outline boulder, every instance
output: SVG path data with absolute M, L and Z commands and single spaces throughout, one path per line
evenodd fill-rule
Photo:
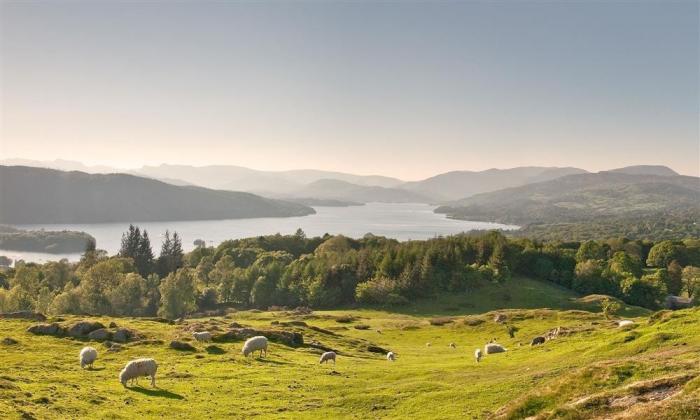
M 118 328 L 118 325 L 113 321 L 111 321 L 109 325 L 109 328 L 114 328 L 114 329 Z
M 4 345 L 14 345 L 18 344 L 18 341 L 12 338 L 8 337 L 6 337 L 0 342 Z
M 181 351 L 196 351 L 196 348 L 194 347 L 190 344 L 186 342 L 178 341 L 171 341 L 170 346 L 170 348 Z
M 76 338 L 83 338 L 88 336 L 92 332 L 99 329 L 104 329 L 105 327 L 102 323 L 95 321 L 80 321 L 68 328 L 67 332 L 69 336 Z
M 112 340 L 116 342 L 125 343 L 133 339 L 139 335 L 136 332 L 132 330 L 124 328 L 120 328 L 112 334 Z
M 251 328 L 233 328 L 228 331 L 223 333 L 214 335 L 213 341 L 217 342 L 236 341 L 242 341 L 255 336 L 266 336 L 270 341 L 285 345 L 292 347 L 298 347 L 303 345 L 304 343 L 303 337 L 301 333 L 289 331 L 271 330 L 259 330 Z
M 17 312 L 0 313 L 0 319 L 26 319 L 40 321 L 46 321 L 47 318 L 42 314 L 40 313 L 29 311 L 15 311 Z
M 36 324 L 31 326 L 26 330 L 29 332 L 38 335 L 45 335 L 60 336 L 65 335 L 66 331 L 60 324 L 56 323 L 47 324 Z
M 504 314 L 496 314 L 494 318 L 494 322 L 498 323 L 502 323 L 506 321 L 507 320 L 507 316 Z
M 689 308 L 693 306 L 693 301 L 689 298 L 679 297 L 681 296 L 668 295 L 665 300 L 665 307 L 672 310 L 683 309 Z
M 103 328 L 92 331 L 88 334 L 88 338 L 91 340 L 101 341 L 110 340 L 112 335 L 112 333 L 108 330 L 104 328 Z

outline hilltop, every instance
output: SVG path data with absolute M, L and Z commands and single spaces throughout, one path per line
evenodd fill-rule
M 0 223 L 11 224 L 56 223 L 88 223 L 183 220 L 226 219 L 260 217 L 282 217 L 301 216 L 314 213 L 313 209 L 301 204 L 265 198 L 249 193 L 213 190 L 200 187 L 171 185 L 160 181 L 124 174 L 89 174 L 82 172 L 64 172 L 55 170 L 17 166 L 13 167 L 0 166 Z

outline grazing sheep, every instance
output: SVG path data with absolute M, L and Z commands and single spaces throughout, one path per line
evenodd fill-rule
M 396 356 L 394 352 L 389 351 L 386 356 L 387 360 L 390 361 L 394 361 L 396 360 Z
M 213 335 L 209 332 L 203 331 L 205 332 L 193 332 L 193 337 L 198 341 L 203 342 L 207 342 L 211 341 Z
M 158 366 L 155 360 L 151 358 L 142 358 L 140 359 L 132 360 L 125 365 L 124 369 L 120 372 L 119 379 L 123 386 L 127 387 L 127 381 L 131 380 L 132 386 L 139 377 L 150 376 L 151 380 L 151 386 L 155 388 L 155 377 Z
M 335 365 L 336 361 L 336 353 L 332 351 L 328 351 L 328 352 L 323 353 L 320 358 L 319 364 L 326 362 L 326 363 L 330 360 L 332 360 Z
M 531 346 L 540 345 L 540 344 L 544 344 L 545 340 L 545 337 L 541 336 L 538 336 L 534 338 L 533 339 L 531 342 Z
M 262 358 L 263 352 L 265 356 L 267 356 L 268 340 L 265 336 L 257 336 L 247 339 L 242 349 L 242 354 L 246 357 L 250 354 L 256 351 L 260 351 L 260 355 Z
M 449 347 L 454 349 L 456 348 L 456 344 L 453 342 L 449 344 Z
M 484 349 L 484 353 L 487 354 L 491 354 L 505 352 L 506 350 L 504 347 L 499 344 L 495 343 L 490 343 L 485 345 Z
M 622 320 L 618 322 L 618 327 L 624 329 L 632 328 L 634 325 L 634 321 L 628 320 Z
M 85 368 L 87 366 L 91 368 L 98 355 L 96 349 L 88 346 L 83 348 L 80 353 L 79 357 L 80 363 L 81 368 Z
M 482 353 L 481 349 L 477 348 L 475 351 L 474 355 L 475 355 L 476 362 L 479 363 L 481 358 L 482 358 Z

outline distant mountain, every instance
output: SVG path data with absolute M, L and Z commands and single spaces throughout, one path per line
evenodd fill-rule
M 646 175 L 669 176 L 675 176 L 680 175 L 670 168 L 660 165 L 637 165 L 635 166 L 631 166 L 610 170 L 607 172 L 621 173 L 633 175 Z
M 438 200 L 445 201 L 456 200 L 476 194 L 491 191 L 559 178 L 566 175 L 588 173 L 583 169 L 567 167 L 562 168 L 552 167 L 518 167 L 509 169 L 491 169 L 479 172 L 467 171 L 456 171 L 444 173 L 421 181 L 404 183 L 401 188 L 421 194 L 433 197 Z
M 548 181 L 476 195 L 438 208 L 436 212 L 445 213 L 452 217 L 463 219 L 493 221 L 518 224 L 570 222 L 584 220 L 601 220 L 605 218 L 621 216 L 632 217 L 655 214 L 688 214 L 688 212 L 700 212 L 700 178 L 684 176 L 633 175 L 609 171 L 567 176 Z
M 366 186 L 358 185 L 343 181 L 328 179 L 323 179 L 314 182 L 291 194 L 295 197 L 312 197 L 318 199 L 329 199 L 345 201 L 351 201 L 364 203 L 371 202 L 383 202 L 406 203 L 410 202 L 429 203 L 432 199 L 421 194 L 397 188 L 388 188 L 376 186 Z
M 286 217 L 313 214 L 315 210 L 305 205 L 260 197 L 249 193 L 216 190 L 190 186 L 176 186 L 159 181 L 125 174 L 89 174 L 82 172 L 64 172 L 55 170 L 20 166 L 0 166 L 0 223 L 9 224 L 131 222 L 146 221 L 195 220 L 267 217 Z
M 346 201 L 334 199 L 328 199 L 306 198 L 290 198 L 285 200 L 288 201 L 298 203 L 313 207 L 345 207 L 362 206 L 365 204 L 360 202 Z
M 367 176 L 316 170 L 263 171 L 237 166 L 228 165 L 206 166 L 199 167 L 183 165 L 161 165 L 157 166 L 144 166 L 133 173 L 160 179 L 172 178 L 182 180 L 193 184 L 210 188 L 254 192 L 269 195 L 283 195 L 301 188 L 310 183 L 323 179 L 334 179 L 366 186 L 376 186 L 391 187 L 399 185 L 404 181 L 394 178 L 379 176 Z
M 43 168 L 53 169 L 65 171 L 79 171 L 89 173 L 113 173 L 124 172 L 125 170 L 102 165 L 87 165 L 77 161 L 58 159 L 50 161 L 43 161 L 27 159 L 14 158 L 0 160 L 0 165 L 7 166 L 23 166 Z

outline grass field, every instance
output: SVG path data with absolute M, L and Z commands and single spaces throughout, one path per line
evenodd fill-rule
M 595 311 L 595 299 L 581 299 L 551 285 L 517 278 L 500 289 L 484 289 L 462 296 L 442 296 L 431 302 L 422 302 L 391 310 L 369 310 L 317 311 L 307 316 L 283 312 L 240 311 L 218 318 L 194 319 L 173 325 L 130 318 L 94 318 L 107 324 L 111 321 L 139 331 L 147 340 L 128 344 L 119 352 L 108 352 L 100 343 L 90 342 L 101 353 L 93 370 L 80 370 L 77 353 L 88 341 L 32 335 L 25 330 L 35 322 L 24 320 L 0 320 L 0 338 L 11 337 L 19 342 L 13 345 L 0 344 L 0 418 L 328 418 L 523 418 L 537 414 L 543 418 L 584 418 L 624 416 L 631 418 L 700 418 L 700 310 L 689 310 L 651 314 L 641 308 L 625 307 L 622 316 L 636 320 L 636 328 L 624 331 Z M 273 343 L 267 358 L 244 358 L 240 352 L 242 342 L 203 344 L 194 342 L 197 352 L 180 352 L 167 347 L 171 339 L 190 339 L 187 329 L 197 322 L 205 328 L 224 331 L 231 322 L 259 328 L 301 331 L 307 344 L 314 340 L 339 351 L 337 365 L 318 365 L 319 350 L 308 347 L 293 348 Z M 126 361 L 138 357 L 153 357 L 160 363 L 155 390 L 144 378 L 138 386 L 124 389 L 116 377 Z M 509 350 L 505 353 L 485 356 L 481 363 L 474 362 L 473 351 L 494 337 Z M 560 325 L 574 331 L 537 347 L 528 346 L 530 339 Z M 375 344 L 398 353 L 398 359 L 392 363 L 381 354 L 367 352 L 367 344 Z M 504 325 L 494 322 L 495 308 L 519 331 L 510 339 Z M 304 321 L 308 326 L 278 326 L 272 321 Z M 85 318 L 64 317 L 64 324 Z M 370 329 L 358 330 L 354 325 L 367 324 Z M 443 325 L 432 325 L 437 316 Z M 456 350 L 447 345 L 456 342 Z

